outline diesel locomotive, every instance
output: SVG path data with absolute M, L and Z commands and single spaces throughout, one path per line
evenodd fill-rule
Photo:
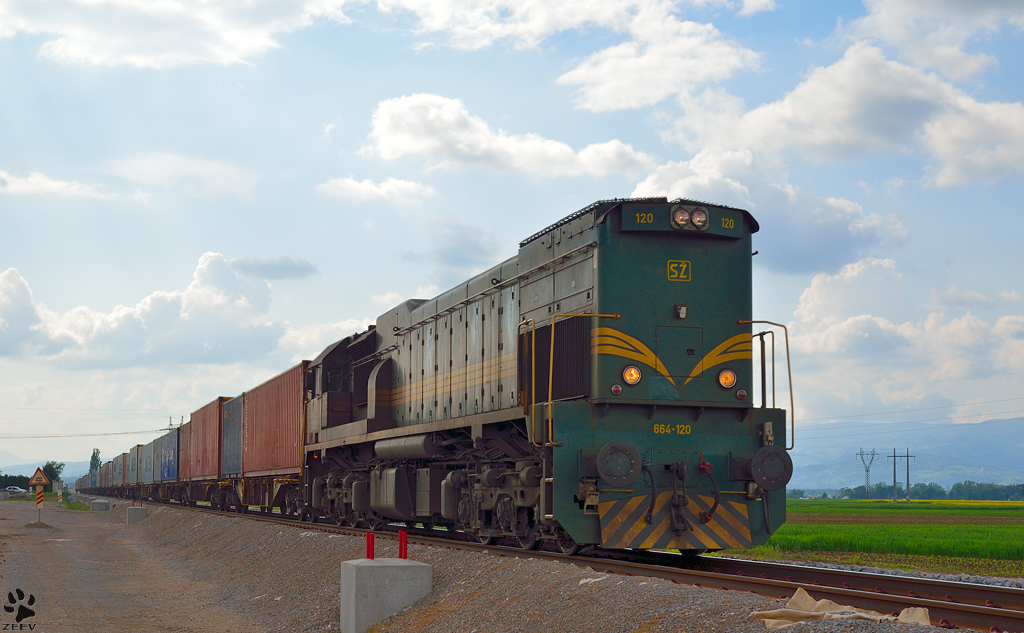
M 547 543 L 570 555 L 586 545 L 614 549 L 678 549 L 684 552 L 744 548 L 763 543 L 785 519 L 785 487 L 793 472 L 785 439 L 791 428 L 784 409 L 768 406 L 767 375 L 774 377 L 774 354 L 765 362 L 765 332 L 755 333 L 752 313 L 751 238 L 759 224 L 744 210 L 695 201 L 651 198 L 598 201 L 522 241 L 517 255 L 430 300 L 411 299 L 383 314 L 367 331 L 344 339 L 286 373 L 288 385 L 217 400 L 192 416 L 221 422 L 205 441 L 196 428 L 173 444 L 182 465 L 180 476 L 131 485 L 126 464 L 118 481 L 105 487 L 84 482 L 85 489 L 193 503 L 199 499 L 245 511 L 252 505 L 298 513 L 303 519 L 380 528 L 394 521 L 462 531 L 486 543 L 508 538 L 527 550 Z M 262 455 L 259 442 L 282 446 L 295 464 L 245 462 Z M 213 441 L 222 442 L 208 476 L 198 477 L 195 454 Z M 230 407 L 237 408 L 239 449 L 227 449 Z M 240 464 L 225 471 L 224 452 L 238 453 Z M 761 360 L 757 377 L 752 353 L 759 342 Z M 289 416 L 295 421 L 282 427 L 273 416 Z M 136 467 L 143 471 L 143 446 Z

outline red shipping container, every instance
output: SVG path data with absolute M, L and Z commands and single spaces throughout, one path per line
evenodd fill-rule
M 181 453 L 185 454 L 187 444 L 188 464 L 186 469 L 187 475 L 182 475 L 179 471 L 179 477 L 194 480 L 216 479 L 220 476 L 221 453 L 221 428 L 222 404 L 230 398 L 220 397 L 191 414 L 189 426 L 189 436 L 180 447 Z
M 128 457 L 127 453 L 124 453 L 117 458 L 120 460 L 120 466 L 118 470 L 119 476 L 118 480 L 116 485 L 121 486 L 127 485 L 127 461 Z
M 306 410 L 304 377 L 310 361 L 303 362 L 244 394 L 243 407 L 243 457 L 242 461 L 243 477 L 301 473 L 304 455 L 304 419 Z
M 191 421 L 182 425 L 179 429 L 179 453 L 178 476 L 179 481 L 188 481 L 190 470 L 189 449 L 190 443 Z

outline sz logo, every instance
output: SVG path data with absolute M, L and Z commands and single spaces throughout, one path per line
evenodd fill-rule
M 690 261 L 676 260 L 670 260 L 667 262 L 668 280 L 685 281 L 690 281 L 691 269 Z

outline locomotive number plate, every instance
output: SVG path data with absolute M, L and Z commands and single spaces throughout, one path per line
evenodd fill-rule
M 671 434 L 688 435 L 692 433 L 692 426 L 680 424 L 676 425 L 660 424 L 655 424 L 652 431 L 656 434 Z
M 691 275 L 691 265 L 690 261 L 678 260 L 670 260 L 667 262 L 668 280 L 686 281 L 690 281 Z

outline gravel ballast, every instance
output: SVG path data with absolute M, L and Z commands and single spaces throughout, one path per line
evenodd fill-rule
M 35 518 L 34 504 L 0 500 L 0 589 L 24 588 L 37 596 L 37 631 L 277 631 L 338 631 L 340 562 L 365 556 L 365 538 L 313 530 L 308 525 L 288 526 L 173 507 L 151 506 L 148 519 L 128 528 L 123 500 L 108 512 L 71 512 L 50 504 L 42 515 L 54 530 L 35 530 L 24 527 Z M 371 629 L 377 633 L 594 632 L 728 631 L 765 633 L 766 627 L 750 613 L 780 608 L 787 602 L 742 592 L 693 587 L 658 579 L 601 573 L 573 564 L 502 556 L 499 548 L 482 553 L 409 543 L 409 558 L 433 565 L 433 591 L 424 599 Z M 830 620 L 801 623 L 794 631 L 933 631 L 940 629 L 887 623 Z M 380 534 L 377 539 L 377 558 L 397 557 L 397 539 Z
M 410 543 L 409 558 L 434 565 L 434 592 L 417 604 L 371 629 L 377 633 L 521 631 L 584 632 L 728 631 L 765 633 L 766 628 L 750 613 L 779 608 L 786 603 L 748 593 L 700 588 L 658 579 L 607 574 L 570 564 L 501 556 L 499 549 L 481 553 Z M 217 598 L 225 604 L 248 605 L 248 615 L 273 628 L 298 631 L 337 631 L 339 563 L 365 556 L 365 539 L 230 517 L 215 516 L 162 506 L 148 520 L 134 528 L 153 548 L 154 555 L 169 556 L 180 573 L 203 579 L 216 587 Z M 798 629 L 808 631 L 923 631 L 940 629 L 849 621 L 823 621 L 800 624 Z M 381 536 L 377 540 L 377 558 L 397 557 L 397 541 Z

